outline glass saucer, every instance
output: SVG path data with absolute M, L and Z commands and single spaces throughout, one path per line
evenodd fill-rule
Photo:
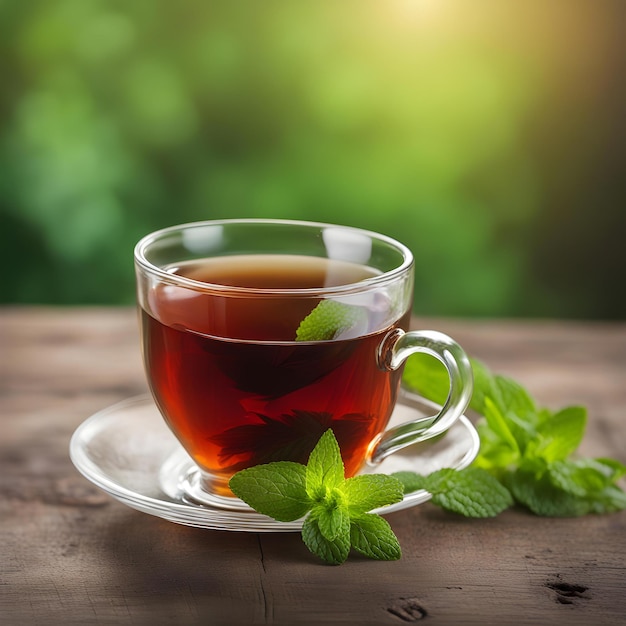
M 167 427 L 151 397 L 142 395 L 121 402 L 95 413 L 77 428 L 70 441 L 70 457 L 77 469 L 95 485 L 131 508 L 184 525 L 219 530 L 262 532 L 298 531 L 302 522 L 277 522 L 252 510 L 228 510 L 189 500 L 181 486 L 181 478 L 193 471 L 194 464 Z M 447 433 L 436 439 L 411 446 L 389 457 L 374 468 L 365 468 L 366 473 L 389 473 L 406 470 L 426 474 L 445 467 L 461 469 L 469 465 L 478 453 L 479 443 L 477 432 L 467 417 L 462 416 Z M 436 414 L 437 407 L 413 395 L 405 395 L 397 404 L 389 425 Z M 403 501 L 374 511 L 384 514 L 421 504 L 431 498 L 428 492 L 421 490 L 406 495 Z

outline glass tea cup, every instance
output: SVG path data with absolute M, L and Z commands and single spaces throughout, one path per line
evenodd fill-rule
M 279 220 L 239 219 L 182 224 L 146 235 L 134 248 L 143 359 L 151 393 L 166 423 L 196 465 L 192 475 L 181 477 L 181 489 L 194 501 L 227 508 L 245 507 L 228 488 L 229 477 L 241 469 L 282 459 L 304 463 L 323 432 L 332 428 L 340 446 L 347 477 L 355 474 L 366 464 L 375 464 L 402 448 L 444 434 L 467 408 L 472 392 L 472 372 L 467 356 L 456 342 L 440 332 L 409 330 L 413 289 L 413 256 L 403 244 L 381 234 L 339 225 Z M 408 356 L 417 352 L 429 353 L 444 364 L 451 380 L 448 398 L 440 412 L 430 420 L 419 419 L 386 429 L 399 393 L 403 365 Z

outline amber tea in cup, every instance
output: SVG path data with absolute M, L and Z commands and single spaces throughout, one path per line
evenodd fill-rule
M 194 498 L 216 504 L 234 501 L 227 482 L 236 471 L 259 464 L 286 459 L 304 464 L 321 435 L 331 427 L 339 443 L 348 477 L 355 474 L 366 462 L 374 463 L 404 446 L 441 434 L 463 413 L 471 395 L 471 368 L 461 348 L 449 338 L 433 331 L 409 331 L 413 285 L 413 259 L 407 247 L 384 236 L 362 230 L 326 224 L 273 220 L 228 220 L 180 225 L 150 234 L 138 243 L 135 254 L 144 364 L 153 397 L 167 424 L 199 469 Z M 451 395 L 438 417 L 429 424 L 409 423 L 385 432 L 398 395 L 404 359 L 416 351 L 429 352 L 445 364 L 451 376 Z

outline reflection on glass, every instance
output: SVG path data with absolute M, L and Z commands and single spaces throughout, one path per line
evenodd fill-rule
M 197 254 L 207 254 L 215 250 L 220 248 L 223 240 L 223 226 L 219 225 L 213 225 L 209 226 L 200 226 L 196 228 L 186 230 L 182 232 L 183 245 L 188 250 Z

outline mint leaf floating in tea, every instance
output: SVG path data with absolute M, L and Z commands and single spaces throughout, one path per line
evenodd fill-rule
M 469 407 L 482 416 L 477 425 L 480 441 L 480 451 L 471 468 L 451 474 L 446 469 L 427 477 L 405 474 L 400 476 L 407 490 L 425 489 L 433 494 L 433 503 L 465 515 L 472 515 L 474 503 L 482 498 L 496 496 L 493 480 L 516 502 L 537 515 L 559 517 L 611 512 L 626 509 L 626 494 L 616 482 L 626 474 L 626 466 L 615 460 L 602 458 L 592 459 L 575 456 L 583 437 L 587 418 L 586 409 L 574 406 L 555 411 L 538 405 L 527 390 L 511 378 L 495 375 L 480 361 L 470 359 L 474 374 L 474 391 Z M 438 361 L 424 355 L 414 355 L 407 360 L 403 376 L 403 385 L 427 398 L 441 404 L 447 399 L 448 375 Z M 501 506 L 507 499 L 502 495 Z M 483 473 L 469 475 L 470 471 Z
M 214 346 L 216 358 L 216 365 L 231 381 L 238 390 L 263 397 L 268 400 L 276 399 L 309 386 L 332 372 L 340 365 L 350 359 L 358 344 L 351 341 L 333 341 L 331 342 L 299 342 L 295 345 L 289 342 L 282 343 L 244 343 L 225 346 Z
M 219 460 L 225 471 L 235 472 L 247 467 L 279 461 L 289 461 L 305 464 L 318 441 L 325 431 L 331 428 L 340 444 L 358 439 L 360 433 L 367 432 L 371 424 L 371 417 L 358 414 L 347 414 L 334 417 L 331 413 L 294 410 L 289 413 L 284 413 L 272 417 L 258 413 L 250 416 L 256 418 L 256 422 L 235 426 L 209 439 L 220 447 Z
M 349 305 L 333 300 L 322 300 L 300 324 L 296 332 L 296 341 L 320 341 L 336 339 L 340 337 L 355 336 L 367 331 L 368 323 L 367 311 L 364 307 Z
M 369 557 L 380 560 L 395 560 L 401 557 L 400 546 L 388 523 L 377 514 L 369 513 L 371 509 L 399 502 L 403 499 L 404 490 L 401 481 L 386 475 L 364 475 L 346 479 L 339 446 L 333 431 L 329 429 L 322 435 L 311 453 L 306 466 L 292 462 L 274 462 L 241 470 L 230 479 L 229 485 L 233 493 L 257 511 L 280 521 L 294 521 L 303 517 L 302 538 L 308 549 L 329 564 L 342 564 L 348 557 L 351 547 Z

